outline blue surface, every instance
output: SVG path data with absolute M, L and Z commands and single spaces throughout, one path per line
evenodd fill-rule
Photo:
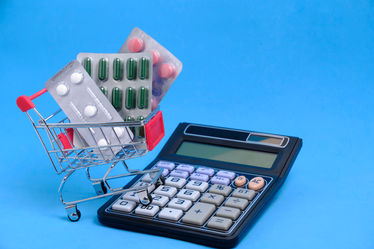
M 183 121 L 298 136 L 304 139 L 303 148 L 285 184 L 258 221 L 243 239 L 237 248 L 374 248 L 374 170 L 373 163 L 374 117 L 373 113 L 374 99 L 374 1 L 299 1 L 295 0 L 277 1 L 220 2 L 214 1 L 152 1 L 143 3 L 90 1 L 84 3 L 80 1 L 16 1 L 2 0 L 0 4 L 0 20 L 1 78 L 3 89 L 1 142 L 0 221 L 0 248 L 148 248 L 203 248 L 198 245 L 171 239 L 109 228 L 98 224 L 95 211 L 105 200 L 90 202 L 80 206 L 83 215 L 79 223 L 68 222 L 56 193 L 61 177 L 55 174 L 26 116 L 17 109 L 15 102 L 17 96 L 25 94 L 30 95 L 43 87 L 45 81 L 76 56 L 78 52 L 117 52 L 133 27 L 138 26 L 154 37 L 177 56 L 185 64 L 182 73 L 162 102 L 167 139 L 178 123 Z M 159 147 L 145 157 L 131 162 L 131 166 L 141 168 L 154 158 L 165 142 L 165 138 Z M 77 190 L 87 194 L 92 192 L 90 187 L 79 178 L 71 184 L 71 194 Z M 51 99 L 43 98 L 37 104 L 45 107 L 50 104 Z

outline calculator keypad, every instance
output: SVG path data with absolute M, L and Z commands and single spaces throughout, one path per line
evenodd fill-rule
M 223 234 L 230 232 L 249 211 L 252 206 L 272 181 L 272 177 L 248 174 L 244 175 L 235 172 L 185 164 L 179 164 L 174 162 L 160 161 L 153 167 L 164 168 L 163 172 L 165 177 L 165 184 L 157 187 L 148 187 L 152 197 L 152 202 L 149 206 L 144 206 L 140 204 L 135 192 L 126 192 L 112 204 L 108 211 L 117 213 L 118 214 L 151 218 L 154 222 L 171 223 L 178 226 L 187 227 L 196 230 L 203 230 L 210 233 Z M 151 178 L 149 173 L 137 181 L 133 186 L 140 187 L 150 182 Z

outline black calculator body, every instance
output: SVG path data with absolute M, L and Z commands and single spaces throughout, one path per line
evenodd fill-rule
M 259 214 L 281 186 L 289 172 L 302 144 L 302 139 L 295 137 L 269 134 L 186 123 L 180 123 L 158 156 L 145 168 L 162 167 L 165 178 L 165 184 L 150 189 L 153 199 L 150 206 L 142 206 L 131 193 L 115 196 L 103 205 L 98 211 L 98 218 L 102 224 L 118 228 L 174 238 L 215 247 L 234 247 Z M 124 187 L 127 188 L 135 185 L 147 184 L 146 176 L 139 176 Z

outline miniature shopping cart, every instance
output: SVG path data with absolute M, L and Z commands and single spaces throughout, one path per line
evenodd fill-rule
M 162 174 L 162 169 L 138 170 L 130 170 L 125 161 L 125 160 L 139 157 L 145 155 L 155 147 L 164 136 L 164 130 L 162 112 L 157 109 L 151 113 L 148 117 L 141 121 L 106 123 L 70 123 L 70 121 L 60 109 L 45 118 L 37 110 L 32 100 L 47 92 L 46 88 L 30 96 L 21 96 L 17 98 L 17 104 L 21 111 L 25 112 L 30 120 L 57 174 L 65 174 L 62 180 L 58 191 L 61 201 L 65 206 L 68 218 L 72 221 L 79 221 L 81 214 L 77 207 L 78 203 L 131 191 L 135 191 L 141 204 L 146 205 L 150 204 L 152 200 L 151 196 L 147 189 L 151 185 L 159 185 L 165 183 Z M 72 174 L 79 169 L 84 170 L 88 179 L 93 186 L 97 195 L 82 199 L 71 201 L 65 201 L 63 193 L 64 185 Z M 114 133 L 117 127 L 122 127 L 126 131 L 130 131 L 134 134 L 128 134 L 131 139 L 130 143 L 122 144 L 118 138 L 118 143 L 113 143 L 103 146 L 88 146 L 78 132 L 86 128 L 89 132 L 100 131 L 105 135 L 103 129 L 112 129 Z M 109 184 L 109 180 L 130 176 L 150 174 L 152 181 L 141 187 L 133 187 L 128 189 L 120 188 L 114 188 Z M 109 168 L 101 178 L 93 178 L 90 172 L 90 168 L 96 166 L 106 166 Z M 110 174 L 113 169 L 120 164 L 124 165 L 125 173 L 114 175 Z M 108 151 L 113 154 L 108 158 Z M 105 150 L 105 155 L 101 152 Z M 32 108 L 33 112 L 29 112 Z

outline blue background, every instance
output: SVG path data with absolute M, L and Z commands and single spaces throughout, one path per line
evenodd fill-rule
M 17 1 L 1 0 L 0 5 L 0 74 L 2 86 L 1 130 L 0 233 L 0 248 L 179 248 L 201 248 L 202 246 L 171 239 L 109 228 L 98 224 L 95 210 L 106 201 L 102 199 L 80 205 L 82 217 L 79 223 L 68 222 L 56 192 L 61 178 L 55 174 L 27 118 L 15 105 L 16 96 L 29 95 L 44 87 L 46 81 L 80 52 L 117 52 L 133 27 L 138 26 L 154 37 L 177 56 L 184 64 L 183 70 L 161 104 L 165 119 L 166 137 L 156 149 L 143 158 L 129 162 L 135 168 L 142 168 L 155 157 L 179 122 L 183 121 L 298 136 L 304 139 L 303 148 L 283 187 L 257 222 L 239 244 L 239 248 L 374 248 L 374 169 L 372 161 L 374 134 L 373 96 L 374 92 L 374 2 L 370 0 L 340 1 L 331 0 L 301 1 L 294 0 L 276 1 L 151 1 L 147 2 L 101 1 Z M 93 190 L 78 176 L 71 184 L 69 192 L 74 196 L 78 189 L 83 194 L 90 194 Z M 41 112 L 53 102 L 50 98 L 44 97 L 36 102 Z

